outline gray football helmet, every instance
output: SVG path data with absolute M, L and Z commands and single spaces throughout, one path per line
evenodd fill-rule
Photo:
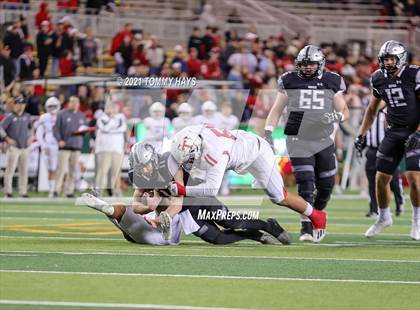
M 138 142 L 132 146 L 129 156 L 129 162 L 132 173 L 132 178 L 134 183 L 136 184 L 136 180 L 141 180 L 148 181 L 155 180 L 158 176 L 158 162 L 159 158 L 157 153 L 152 145 L 144 142 Z M 152 168 L 149 173 L 145 173 L 144 167 L 146 167 L 150 163 Z
M 378 56 L 380 67 L 383 72 L 385 71 L 388 73 L 392 74 L 403 67 L 407 62 L 407 52 L 403 44 L 395 40 L 391 40 L 384 43 L 380 49 Z M 391 67 L 389 66 L 386 67 L 384 63 L 384 57 L 392 56 L 396 57 L 397 61 L 396 65 Z
M 308 45 L 301 49 L 296 58 L 295 61 L 296 70 L 299 76 L 303 78 L 313 78 L 321 75 L 324 70 L 325 66 L 325 57 L 322 51 L 318 46 L 312 45 Z M 314 73 L 308 74 L 302 71 L 301 64 L 309 64 L 312 63 L 318 63 L 318 69 Z

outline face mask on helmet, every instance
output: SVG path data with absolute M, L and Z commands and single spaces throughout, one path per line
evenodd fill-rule
M 389 74 L 393 74 L 403 67 L 407 62 L 407 52 L 404 47 L 400 42 L 390 40 L 384 43 L 380 50 L 378 57 L 381 70 Z
M 325 57 L 320 48 L 316 46 L 312 45 L 308 45 L 303 48 L 298 54 L 295 61 L 296 69 L 299 76 L 303 78 L 313 78 L 321 75 L 324 69 L 325 65 Z
M 140 143 L 133 146 L 132 150 L 129 156 L 130 167 L 132 168 L 133 176 L 133 183 L 140 188 L 146 185 L 150 187 L 149 182 L 157 180 L 158 176 L 157 161 L 158 161 L 157 156 L 152 145 Z

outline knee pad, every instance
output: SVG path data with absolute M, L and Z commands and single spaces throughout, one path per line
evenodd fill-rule
M 311 204 L 313 204 L 314 196 L 314 192 L 315 188 L 314 179 L 313 173 L 305 172 L 296 172 L 295 175 L 298 188 L 298 192 L 301 197 L 306 201 Z
M 335 178 L 334 176 L 331 176 L 327 177 L 318 179 L 316 183 L 317 187 L 317 193 L 315 198 L 314 207 L 319 210 L 323 210 L 326 206 L 329 200 L 334 187 L 335 182 Z

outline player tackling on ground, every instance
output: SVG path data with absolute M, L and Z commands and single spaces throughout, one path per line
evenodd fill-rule
M 389 205 L 390 201 L 390 190 L 389 184 L 395 171 L 401 160 L 405 156 L 407 171 L 406 175 L 410 186 L 410 196 L 413 209 L 412 217 L 411 238 L 415 240 L 420 240 L 420 99 L 420 71 L 418 66 L 407 64 L 407 52 L 402 44 L 396 41 L 387 41 L 381 48 L 378 56 L 380 68 L 371 75 L 371 82 L 373 91 L 368 108 L 365 113 L 362 125 L 354 145 L 360 152 L 366 144 L 366 135 L 374 120 L 381 100 L 386 101 L 387 111 L 387 119 L 389 126 L 379 147 L 377 157 L 376 193 L 379 210 L 379 216 L 376 222 L 365 233 L 365 237 L 372 237 L 378 234 L 386 227 L 393 224 Z
M 215 196 L 219 190 L 224 174 L 228 170 L 233 170 L 240 174 L 250 172 L 263 188 L 273 203 L 287 207 L 301 214 L 308 216 L 313 226 L 313 236 L 314 242 L 320 242 L 326 235 L 326 213 L 315 209 L 301 197 L 295 194 L 287 192 L 284 186 L 282 177 L 277 167 L 274 154 L 269 143 L 257 135 L 240 130 L 222 130 L 211 126 L 201 125 L 187 127 L 176 134 L 173 139 L 171 147 L 171 154 L 180 165 L 187 171 L 198 169 L 205 173 L 204 182 L 198 185 L 184 185 L 174 182 L 167 188 L 167 193 L 174 196 L 188 196 L 192 197 Z

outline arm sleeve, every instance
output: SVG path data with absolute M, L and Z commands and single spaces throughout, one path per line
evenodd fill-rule
M 192 186 L 186 186 L 186 196 L 215 196 L 218 192 L 225 173 L 228 160 L 228 156 L 223 156 L 216 165 L 207 170 L 204 182 L 198 185 Z
M 10 124 L 11 116 L 7 117 L 0 123 L 0 136 L 3 140 L 7 135 L 6 131 Z
M 375 86 L 373 82 L 373 78 L 371 78 L 371 81 L 372 93 L 374 97 L 381 99 L 380 93 L 379 92 L 375 87 Z
M 53 132 L 54 136 L 58 142 L 62 140 L 61 131 L 61 114 L 60 112 L 57 116 L 56 122 L 54 128 L 53 127 Z
M 36 125 L 36 129 L 35 134 L 36 132 L 36 138 L 39 143 L 40 143 L 41 147 L 41 148 L 45 148 L 47 146 L 45 141 L 44 138 L 44 134 L 45 132 L 44 127 L 42 121 L 42 119 L 40 119 Z

